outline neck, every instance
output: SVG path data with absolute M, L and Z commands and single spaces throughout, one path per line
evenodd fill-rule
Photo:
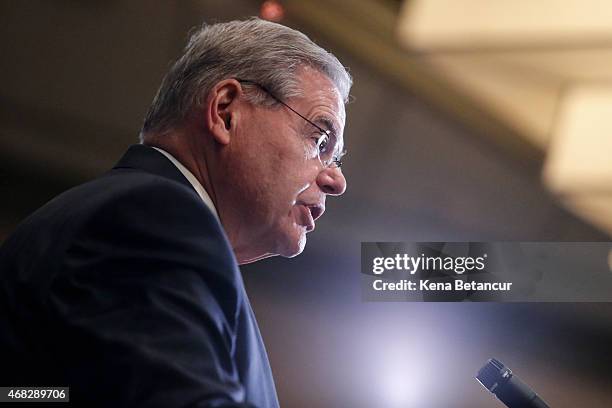
M 169 153 L 191 172 L 207 192 L 216 208 L 218 208 L 218 202 L 214 186 L 211 179 L 205 147 L 195 142 L 199 139 L 188 134 L 183 129 L 170 131 L 161 135 L 147 135 L 143 144 L 162 149 Z
M 244 214 L 232 213 L 225 212 L 225 220 L 236 220 L 239 222 L 228 222 L 224 223 L 224 229 L 229 240 L 238 263 L 241 265 L 251 263 L 275 255 L 270 253 L 260 246 L 266 241 L 260 237 L 253 236 L 253 231 L 246 230 L 244 220 Z
M 222 201 L 223 186 L 217 186 L 214 181 L 216 173 L 214 166 L 215 160 L 209 155 L 213 147 L 205 144 L 207 138 L 202 135 L 182 129 L 169 131 L 161 135 L 146 135 L 144 143 L 146 145 L 163 149 L 174 157 L 192 173 L 204 188 L 212 200 L 233 250 L 235 256 L 239 264 L 247 264 L 273 255 L 253 251 L 253 246 L 243 241 L 245 232 L 240 229 L 240 223 L 234 223 L 229 220 L 241 220 L 241 214 L 232 214 L 231 206 L 224 206 Z

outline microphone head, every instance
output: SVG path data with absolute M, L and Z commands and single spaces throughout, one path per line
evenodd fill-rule
M 491 392 L 495 392 L 498 387 L 502 386 L 512 378 L 512 371 L 497 359 L 492 358 L 488 360 L 486 364 L 478 371 L 476 378 L 483 386 Z

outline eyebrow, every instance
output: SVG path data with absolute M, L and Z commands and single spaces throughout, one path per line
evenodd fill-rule
M 330 130 L 334 135 L 337 135 L 337 129 L 332 120 L 326 117 L 318 117 L 313 120 L 313 122 L 322 125 L 328 129 L 326 130 Z

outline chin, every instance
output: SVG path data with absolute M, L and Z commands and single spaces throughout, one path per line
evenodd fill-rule
M 307 241 L 305 228 L 298 226 L 294 224 L 288 233 L 282 234 L 280 238 L 277 242 L 278 254 L 283 257 L 287 258 L 291 258 L 296 256 L 303 252 Z

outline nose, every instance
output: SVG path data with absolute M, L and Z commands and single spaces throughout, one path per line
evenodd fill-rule
M 316 181 L 319 187 L 324 193 L 329 195 L 336 196 L 343 194 L 346 190 L 346 180 L 340 168 L 336 167 L 337 168 L 326 168 L 321 171 L 318 175 Z

